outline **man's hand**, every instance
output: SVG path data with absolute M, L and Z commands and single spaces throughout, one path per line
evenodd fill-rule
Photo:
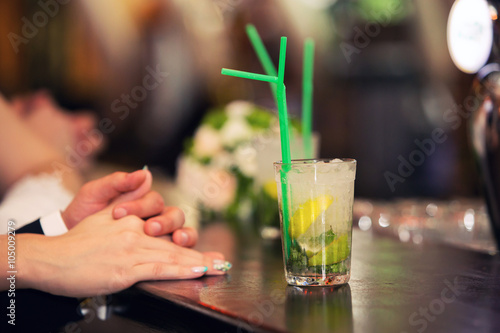
M 144 197 L 150 190 L 152 182 L 152 175 L 146 170 L 140 170 L 132 173 L 117 172 L 99 179 L 89 182 L 83 185 L 67 208 L 62 212 L 62 216 L 68 228 L 71 229 L 86 217 L 104 209 L 104 208 L 113 209 L 113 217 L 120 218 L 135 213 L 138 207 L 143 207 L 144 203 L 140 204 L 140 199 Z M 159 195 L 151 194 L 146 199 L 145 213 L 158 214 L 160 206 L 163 206 L 163 201 Z M 136 207 L 135 211 L 131 211 L 123 204 L 128 201 L 138 201 L 132 207 Z M 114 205 L 122 203 L 119 208 Z M 144 217 L 142 213 L 138 217 Z
M 185 221 L 184 214 L 181 210 L 175 207 L 165 207 L 163 199 L 159 193 L 151 191 L 152 175 L 148 170 L 141 170 L 131 173 L 117 172 L 99 179 L 86 183 L 78 192 L 73 200 L 61 214 L 69 230 L 74 227 L 82 220 L 95 213 L 104 209 L 108 210 L 115 220 L 130 215 L 135 215 L 145 220 L 144 231 L 151 236 L 162 236 L 172 233 L 172 239 L 176 244 L 187 247 L 194 246 L 198 237 L 196 230 L 182 227 Z

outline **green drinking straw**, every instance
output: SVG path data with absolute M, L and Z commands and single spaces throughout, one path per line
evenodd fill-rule
M 258 32 L 254 25 L 248 24 L 246 27 L 246 32 L 249 39 L 257 55 L 266 74 L 272 76 L 278 76 L 277 71 L 271 59 L 269 54 L 266 49 Z M 277 90 L 277 85 L 274 83 L 270 83 L 270 87 L 277 107 L 278 107 Z
M 242 78 L 257 80 L 267 82 L 273 83 L 277 83 L 278 82 L 278 78 L 277 76 L 273 76 L 254 73 L 249 72 L 230 69 L 224 68 L 222 68 L 221 73 L 221 74 L 231 76 Z
M 277 76 L 257 74 L 253 73 L 222 68 L 221 74 L 262 81 L 276 83 L 277 87 L 277 101 L 280 131 L 282 158 L 283 167 L 281 171 L 282 202 L 283 208 L 283 232 L 286 236 L 284 237 L 286 258 L 289 258 L 290 244 L 290 239 L 288 236 L 290 212 L 289 211 L 289 193 L 287 189 L 287 179 L 286 175 L 290 168 L 291 159 L 290 152 L 290 142 L 288 126 L 288 121 L 286 95 L 286 89 L 284 83 L 284 78 L 286 54 L 287 38 L 281 37 L 278 71 Z
M 302 130 L 305 158 L 309 159 L 313 158 L 312 145 L 312 115 L 313 93 L 313 80 L 314 58 L 314 49 L 315 45 L 313 39 L 309 38 L 305 40 L 304 47 L 303 72 L 303 87 L 302 110 Z
M 289 130 L 286 94 L 286 88 L 284 84 L 285 62 L 286 57 L 287 37 L 281 37 L 280 50 L 278 68 L 278 81 L 277 90 L 278 110 L 280 130 L 282 158 L 282 163 L 285 163 L 280 173 L 281 179 L 283 214 L 283 226 L 285 255 L 288 260 L 289 256 L 289 252 L 291 247 L 291 241 L 288 233 L 289 231 L 289 220 L 291 216 L 289 210 L 289 193 L 287 183 L 287 172 L 289 171 L 291 162 Z
M 284 84 L 285 62 L 286 57 L 287 37 L 281 37 L 280 50 L 278 68 L 278 81 L 277 88 L 278 110 L 280 129 L 281 144 L 282 156 L 282 163 L 291 163 L 290 146 L 290 141 L 288 127 L 288 117 L 286 95 L 286 88 Z
M 278 76 L 278 73 L 274 64 L 267 50 L 264 45 L 260 36 L 257 30 L 254 25 L 248 24 L 246 27 L 246 31 L 252 45 L 266 74 L 270 76 Z M 270 86 L 275 102 L 277 109 L 279 109 L 279 103 L 277 95 L 277 84 L 270 82 Z M 294 143 L 294 137 L 292 132 L 292 128 L 289 127 L 289 137 L 290 143 Z
M 291 215 L 289 211 L 289 197 L 291 190 L 288 189 L 287 173 L 291 168 L 290 145 L 288 126 L 288 124 L 286 94 L 286 86 L 283 84 L 278 86 L 277 93 L 280 107 L 279 108 L 281 146 L 282 154 L 282 163 L 289 163 L 283 165 L 283 167 L 280 171 L 282 197 L 283 213 L 283 221 L 284 245 L 286 257 L 288 260 L 291 246 L 291 241 L 289 235 L 289 223 Z M 285 48 L 286 46 L 286 39 L 285 41 Z M 282 99 L 279 97 L 282 96 Z

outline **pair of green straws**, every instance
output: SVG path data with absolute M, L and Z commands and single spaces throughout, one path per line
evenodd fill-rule
M 304 43 L 303 75 L 302 94 L 302 132 L 305 156 L 305 158 L 313 158 L 312 143 L 312 125 L 313 83 L 314 57 L 314 52 L 315 46 L 314 42 L 311 38 L 307 38 Z M 246 27 L 246 32 L 259 59 L 263 67 L 266 74 L 270 76 L 278 76 L 276 69 L 254 25 L 248 24 Z M 277 106 L 279 110 L 277 94 L 277 86 L 275 82 L 270 82 L 271 90 Z
M 258 56 L 264 68 L 266 75 L 223 68 L 221 74 L 226 75 L 255 80 L 269 82 L 278 110 L 283 168 L 281 171 L 281 176 L 283 215 L 283 228 L 285 233 L 288 232 L 289 217 L 290 217 L 286 173 L 288 172 L 291 163 L 290 144 L 286 95 L 286 88 L 284 83 L 284 79 L 287 39 L 286 37 L 281 37 L 278 69 L 277 71 L 254 26 L 252 25 L 247 25 L 247 33 Z M 302 129 L 305 153 L 307 158 L 312 158 L 312 91 L 314 52 L 314 43 L 311 39 L 307 39 L 305 43 L 304 62 L 303 91 L 303 120 Z M 290 245 L 290 241 L 289 237 L 284 237 L 286 253 L 289 253 Z
M 221 74 L 226 75 L 243 78 L 261 81 L 268 82 L 275 86 L 276 92 L 276 101 L 277 101 L 280 130 L 282 157 L 283 163 L 291 163 L 288 124 L 288 118 L 286 96 L 286 88 L 284 82 L 285 63 L 286 55 L 287 37 L 281 37 L 279 62 L 277 75 L 267 75 L 223 68 Z

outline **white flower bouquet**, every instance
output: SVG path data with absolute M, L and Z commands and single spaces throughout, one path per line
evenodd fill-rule
M 207 113 L 193 137 L 186 142 L 185 149 L 178 162 L 177 183 L 179 188 L 201 211 L 202 223 L 216 220 L 220 220 L 259 227 L 263 225 L 273 224 L 279 228 L 279 222 L 276 185 L 274 179 L 273 162 L 281 159 L 279 140 L 279 126 L 277 114 L 244 101 L 236 101 L 229 104 L 224 108 L 212 110 Z M 292 136 L 298 136 L 300 127 L 297 121 L 291 120 Z

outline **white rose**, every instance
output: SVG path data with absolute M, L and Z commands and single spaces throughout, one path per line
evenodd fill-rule
M 245 176 L 252 178 L 256 175 L 257 171 L 257 151 L 251 144 L 241 146 L 236 149 L 235 154 L 236 165 Z
M 221 138 L 222 142 L 225 146 L 232 147 L 236 146 L 239 142 L 250 140 L 252 136 L 252 131 L 251 127 L 247 124 L 245 120 L 241 119 L 231 119 L 230 117 L 221 130 Z
M 235 163 L 235 159 L 233 155 L 228 152 L 224 151 L 221 152 L 212 158 L 211 163 L 210 163 L 213 167 L 227 170 L 231 168 Z
M 237 101 L 234 101 L 227 105 L 226 107 L 226 111 L 228 114 L 230 118 L 237 117 L 242 118 L 250 114 L 251 110 L 252 110 L 253 106 L 252 104 L 246 101 L 242 101 L 241 100 Z
M 214 129 L 208 126 L 201 126 L 197 131 L 194 137 L 194 142 L 193 151 L 196 156 L 203 157 L 211 157 L 219 153 L 222 149 L 221 139 L 219 133 Z

